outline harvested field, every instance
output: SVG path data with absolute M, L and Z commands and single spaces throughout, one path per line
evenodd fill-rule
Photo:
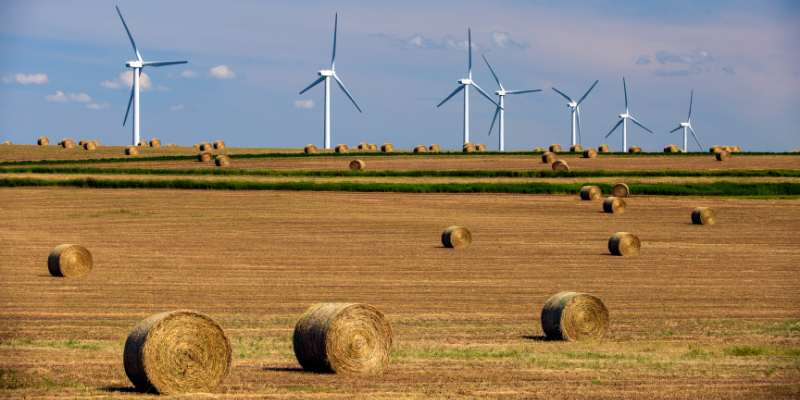
M 254 192 L 37 188 L 0 190 L 4 223 L 0 228 L 0 366 L 3 397 L 91 397 L 140 398 L 125 375 L 121 357 L 125 339 L 138 321 L 158 312 L 187 308 L 207 314 L 219 322 L 233 342 L 234 367 L 217 391 L 232 397 L 451 397 L 459 395 L 498 397 L 637 397 L 670 398 L 797 397 L 800 393 L 800 270 L 800 216 L 798 200 L 735 200 L 631 196 L 629 212 L 612 217 L 577 196 L 398 194 L 394 193 Z M 368 303 L 380 309 L 392 323 L 395 347 L 386 374 L 368 378 L 305 373 L 294 358 L 291 339 L 296 320 L 309 306 L 324 301 Z M 539 312 L 551 294 L 567 290 L 589 293 L 602 298 L 610 313 L 610 328 L 602 342 L 570 343 L 544 341 Z M 45 261 L 50 250 L 60 243 L 81 243 L 93 250 L 93 274 L 79 281 L 50 277 Z M 643 241 L 642 253 L 634 258 L 608 256 L 607 237 L 618 231 L 636 232 Z M 455 251 L 441 247 L 441 230 L 453 224 L 468 226 L 474 236 L 471 247 Z M 719 220 L 713 227 L 692 225 L 689 214 L 699 204 L 715 208 Z

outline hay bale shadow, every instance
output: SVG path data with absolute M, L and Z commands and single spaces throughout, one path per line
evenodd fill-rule
M 131 387 L 108 387 L 100 388 L 101 391 L 116 393 L 134 393 L 145 394 L 150 393 L 139 389 L 134 386 L 129 386 Z
M 521 338 L 528 340 L 539 341 L 543 342 L 558 341 L 549 338 L 545 335 L 539 335 L 535 336 L 531 335 L 523 335 Z
M 309 372 L 300 367 L 264 367 L 263 366 L 262 371 L 281 372 L 294 372 L 301 373 L 305 372 L 317 374 L 316 372 Z M 318 373 L 321 374 L 327 374 L 325 375 L 334 374 L 331 372 L 325 372 L 323 373 Z

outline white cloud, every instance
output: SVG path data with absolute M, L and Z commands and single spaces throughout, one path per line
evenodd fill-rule
M 404 50 L 415 50 L 419 49 L 434 50 L 456 50 L 467 51 L 469 40 L 463 40 L 459 41 L 454 39 L 452 35 L 445 36 L 439 42 L 432 39 L 426 38 L 418 34 L 413 35 L 407 39 L 402 39 L 382 34 L 371 34 L 372 37 L 389 38 L 389 45 Z M 472 45 L 472 49 L 478 51 L 482 49 L 473 41 Z
M 4 83 L 17 83 L 25 85 L 33 83 L 34 84 L 41 84 L 48 83 L 49 79 L 46 74 L 25 74 L 19 73 L 17 74 L 9 75 L 3 78 L 2 79 Z
M 110 104 L 106 103 L 99 104 L 91 103 L 92 104 L 87 104 L 86 107 L 90 109 L 97 110 L 106 109 L 110 108 Z
M 127 71 L 120 74 L 119 78 L 109 81 L 104 81 L 100 82 L 101 86 L 111 89 L 125 89 L 133 87 L 133 71 Z M 159 85 L 154 88 L 150 79 L 146 73 L 142 72 L 139 79 L 139 91 L 169 91 L 169 89 L 163 86 Z
M 185 109 L 185 105 L 175 105 L 177 106 L 173 106 L 169 109 L 174 111 L 176 110 L 180 110 Z
M 294 102 L 295 107 L 300 108 L 310 109 L 314 107 L 315 105 L 314 101 L 310 99 L 308 100 L 298 100 Z
M 493 31 L 490 35 L 490 39 L 493 45 L 499 48 L 511 50 L 512 49 L 523 50 L 531 45 L 526 42 L 521 43 L 523 44 L 518 43 L 511 39 L 508 32 Z
M 236 77 L 236 74 L 232 71 L 225 65 L 221 65 L 210 69 L 210 71 L 213 77 L 221 79 L 232 79 Z
M 665 51 L 660 51 L 655 54 L 655 58 L 659 63 L 664 64 L 668 62 L 689 64 L 690 65 L 699 65 L 711 61 L 715 61 L 707 51 L 699 49 L 687 54 L 672 54 Z
M 65 103 L 72 102 L 91 102 L 91 97 L 84 93 L 77 93 L 79 94 L 71 93 L 64 93 L 60 91 L 56 91 L 56 95 L 49 95 L 45 97 L 45 100 L 49 102 Z
M 180 75 L 181 77 L 188 78 L 196 78 L 200 77 L 200 73 L 196 71 L 188 70 L 184 70 Z

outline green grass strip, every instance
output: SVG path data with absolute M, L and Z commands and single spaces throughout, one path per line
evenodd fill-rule
M 188 189 L 211 190 L 271 190 L 316 191 L 381 192 L 422 193 L 503 193 L 526 194 L 577 194 L 584 184 L 557 184 L 536 182 L 516 184 L 499 183 L 439 184 L 370 183 L 333 182 L 329 183 L 297 182 L 268 183 L 260 182 L 169 180 L 148 181 L 144 180 L 99 180 L 90 178 L 67 180 L 46 180 L 22 178 L 20 179 L 0 179 L 0 187 L 68 187 L 114 189 Z M 629 184 L 630 193 L 640 195 L 697 196 L 793 196 L 800 195 L 800 183 L 738 183 L 721 181 L 712 183 L 672 184 Z M 609 193 L 613 185 L 609 184 L 595 183 L 605 193 Z
M 704 171 L 674 170 L 642 171 L 608 171 L 604 170 L 574 171 L 531 170 L 527 171 L 492 170 L 447 170 L 369 171 L 331 170 L 320 171 L 217 169 L 162 169 L 130 168 L 92 168 L 70 167 L 13 167 L 9 168 L 0 168 L 0 173 L 71 174 L 97 174 L 156 175 L 233 176 L 327 177 L 408 177 L 417 178 L 432 177 L 451 178 L 455 177 L 476 178 L 580 178 L 603 177 L 740 177 L 748 178 L 767 177 L 800 177 L 800 170 L 726 170 Z

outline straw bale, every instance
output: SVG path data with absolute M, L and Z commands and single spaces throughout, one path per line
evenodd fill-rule
M 338 153 L 349 153 L 349 147 L 345 144 L 338 144 L 335 148 L 335 152 Z
M 209 317 L 198 312 L 186 310 L 178 310 L 153 315 L 137 324 L 128 337 L 124 347 L 123 364 L 128 378 L 140 391 L 153 392 L 165 395 L 173 395 L 187 393 L 211 392 L 226 378 L 232 366 L 232 348 L 230 340 L 220 325 Z
M 82 245 L 72 244 L 63 244 L 54 248 L 49 255 L 47 263 L 50 274 L 54 276 L 73 278 L 82 278 L 87 276 L 91 272 L 93 265 L 93 258 L 91 252 Z
M 208 143 L 202 143 L 199 148 L 200 148 L 201 151 L 209 151 L 213 150 L 213 145 Z
M 196 143 L 192 145 L 192 147 L 197 148 L 199 149 L 201 145 L 197 143 Z
M 218 166 L 223 167 L 227 167 L 231 165 L 231 161 L 228 155 L 220 155 L 215 158 L 215 164 Z
M 309 308 L 300 318 L 296 324 L 293 339 L 293 345 L 296 358 L 305 370 L 315 372 L 330 372 L 346 374 L 380 374 L 386 369 L 390 361 L 393 342 L 393 336 L 391 324 L 377 308 L 366 304 L 340 303 L 320 303 Z
M 722 151 L 716 153 L 716 160 L 719 161 L 727 161 L 729 160 L 731 156 L 730 152 L 726 150 L 722 150 Z
M 378 148 L 377 144 L 369 144 L 369 150 L 377 150 Z
M 440 151 L 440 146 L 437 144 L 433 144 L 429 146 L 429 151 L 433 152 L 437 152 Z
M 462 147 L 471 146 L 471 147 L 475 147 L 475 144 L 471 142 L 468 142 L 464 143 Z
M 14 144 L 10 141 L 6 141 L 2 144 L 7 145 L 11 145 Z
M 41 137 L 37 140 L 37 144 L 40 145 L 44 146 L 49 145 L 49 139 L 46 137 Z
M 581 145 L 576 144 L 570 146 L 570 152 L 583 152 L 583 149 Z
M 714 154 L 722 150 L 722 146 L 716 145 L 709 147 L 709 152 Z
M 611 236 L 608 242 L 608 247 L 610 252 L 615 255 L 624 256 L 634 256 L 639 254 L 641 247 L 640 239 L 634 234 L 626 232 L 617 232 Z
M 381 150 L 383 152 L 393 152 L 395 148 L 394 147 L 392 143 L 384 143 L 383 145 L 382 143 Z
M 96 150 L 96 146 L 97 147 L 93 141 L 86 141 L 83 145 L 84 149 L 87 150 Z
M 610 147 L 607 145 L 604 144 L 599 146 L 598 147 L 597 151 L 600 152 L 610 152 Z
M 465 143 L 462 148 L 462 152 L 466 152 L 468 153 L 477 151 L 476 147 L 471 143 Z
M 475 147 L 476 151 L 481 152 L 485 152 L 486 150 L 486 146 L 483 144 L 476 144 Z
M 165 146 L 166 147 L 179 147 L 179 145 L 171 143 L 170 143 Z
M 145 141 L 141 141 L 139 142 L 138 142 L 137 146 L 143 147 L 147 147 L 150 145 Z
M 534 152 L 545 152 L 549 150 L 543 148 L 537 147 L 532 150 Z
M 127 146 L 125 149 L 125 154 L 128 155 L 139 155 L 138 146 Z
M 562 147 L 558 144 L 552 144 L 549 148 L 550 151 L 553 152 L 560 152 L 562 151 Z
M 316 154 L 318 153 L 318 149 L 315 145 L 311 144 L 309 144 L 305 146 L 304 151 L 307 154 Z
M 213 160 L 213 156 L 208 152 L 202 152 L 198 154 L 198 161 L 203 162 L 209 162 Z
M 471 243 L 471 232 L 467 228 L 459 226 L 450 226 L 443 231 L 442 238 L 442 242 L 445 247 L 450 248 L 467 248 Z
M 728 151 L 729 152 L 733 152 L 733 147 L 731 146 L 722 146 L 722 150 Z
M 360 142 L 357 147 L 358 149 L 363 150 L 368 150 L 370 145 L 364 142 Z
M 610 196 L 605 199 L 603 203 L 603 209 L 606 213 L 619 214 L 626 212 L 626 202 L 621 198 Z
M 679 152 L 679 149 L 677 145 L 671 145 L 673 144 L 664 147 L 664 153 L 675 153 Z
M 630 146 L 628 150 L 629 153 L 641 153 L 642 151 L 642 149 L 640 147 L 636 146 Z
M 557 161 L 553 162 L 551 166 L 553 171 L 570 171 L 570 169 L 568 165 L 565 160 L 555 160 Z
M 69 139 L 65 139 L 63 140 L 62 141 L 62 147 L 67 149 L 71 149 L 76 147 L 76 143 L 73 141 Z
M 741 152 L 740 147 L 738 146 L 732 146 L 732 151 L 730 152 L 734 153 L 738 153 Z
M 693 223 L 700 225 L 714 225 L 716 221 L 716 213 L 714 209 L 709 207 L 698 207 L 693 210 L 691 217 Z
M 800 149 L 795 149 L 797 150 L 792 150 L 788 152 L 790 153 L 800 153 Z
M 588 148 L 583 151 L 583 158 L 596 158 L 597 156 L 597 152 L 596 150 L 592 148 Z
M 151 139 L 149 143 L 150 147 L 157 148 L 162 146 L 161 141 L 158 139 L 155 138 Z
M 629 195 L 630 191 L 627 185 L 623 183 L 618 183 L 620 184 L 617 184 L 613 187 L 611 192 L 612 196 L 616 197 L 621 198 L 627 197 Z
M 580 196 L 582 200 L 597 200 L 601 198 L 602 193 L 601 189 L 597 186 L 584 186 L 580 191 Z
M 226 147 L 226 146 L 225 142 L 221 140 L 218 140 L 214 142 L 213 145 L 215 149 L 225 149 Z
M 84 144 L 85 143 L 89 141 L 86 139 L 82 139 L 80 140 L 79 140 L 78 144 L 79 146 L 83 146 Z
M 355 171 L 360 171 L 364 170 L 365 166 L 364 160 L 360 160 L 356 159 L 357 160 L 352 160 L 349 164 L 349 169 Z
M 579 341 L 600 340 L 607 332 L 609 325 L 609 312 L 601 299 L 590 294 L 571 292 L 561 292 L 552 296 L 543 307 L 541 317 L 542 327 L 548 339 L 553 340 Z
M 546 151 L 542 156 L 542 162 L 545 163 L 551 164 L 555 162 L 557 158 L 557 156 L 554 152 Z
M 97 140 L 92 140 L 91 143 L 92 141 L 95 145 L 95 146 L 99 147 L 100 146 L 100 142 Z
M 428 150 L 426 146 L 422 145 L 417 145 L 413 150 L 414 153 L 423 153 L 428 152 Z

